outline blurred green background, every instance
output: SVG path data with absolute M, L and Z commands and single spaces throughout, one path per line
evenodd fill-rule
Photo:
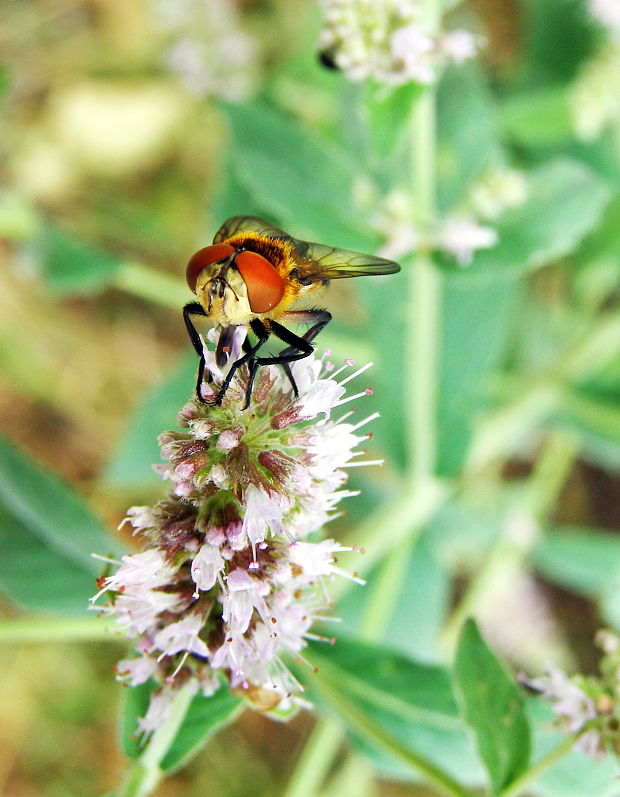
M 5 483 L 0 573 L 6 618 L 19 619 L 24 609 L 79 613 L 93 590 L 97 565 L 85 565 L 77 581 L 66 581 L 63 566 L 16 543 L 55 517 L 45 504 L 35 520 L 18 515 L 20 481 L 32 484 L 31 502 L 62 487 L 45 481 L 48 470 L 73 486 L 108 530 L 115 529 L 130 504 L 148 503 L 164 491 L 150 464 L 158 461 L 156 434 L 175 424 L 176 412 L 191 393 L 196 365 L 181 319 L 186 261 L 229 215 L 253 213 L 275 221 L 295 236 L 370 252 L 385 242 L 377 216 L 390 194 L 406 191 L 402 131 L 418 88 L 405 86 L 388 97 L 321 68 L 315 55 L 321 15 L 313 0 L 136 1 L 14 0 L 0 3 L 0 264 L 0 404 L 8 450 L 0 458 Z M 547 657 L 589 672 L 597 662 L 592 634 L 604 622 L 620 630 L 620 392 L 620 91 L 620 46 L 608 37 L 580 0 L 470 0 L 455 6 L 456 19 L 483 35 L 486 43 L 478 62 L 445 72 L 438 89 L 438 210 L 445 215 L 466 206 L 473 186 L 501 168 L 518 170 L 528 185 L 527 201 L 498 219 L 499 244 L 476 253 L 468 269 L 440 257 L 442 295 L 437 408 L 437 470 L 450 492 L 402 550 L 409 570 L 391 614 L 383 618 L 382 641 L 425 662 L 441 661 L 441 629 L 472 577 L 491 558 L 505 555 L 505 539 L 524 547 L 496 569 L 500 584 L 484 595 L 495 612 L 473 602 L 498 650 L 516 667 L 539 670 Z M 121 641 L 51 643 L 43 640 L 0 647 L 0 793 L 9 797 L 100 795 L 116 786 L 124 763 L 116 748 L 119 690 L 110 670 L 125 649 Z M 351 479 L 363 492 L 333 528 L 343 535 L 402 490 L 408 462 L 403 430 L 415 396 L 406 385 L 406 273 L 382 282 L 334 285 L 327 300 L 336 317 L 319 342 L 337 358 L 374 359 L 372 410 L 382 411 L 371 446 L 387 465 Z M 190 765 L 159 788 L 158 795 L 271 795 L 283 792 L 314 720 L 305 712 L 283 726 L 248 710 L 234 726 L 224 729 Z M 431 790 L 392 779 L 383 765 L 375 779 L 368 759 L 357 756 L 322 795 L 432 795 Z M 339 608 L 347 633 L 357 633 L 358 593 Z M 78 534 L 82 508 L 61 517 Z M 57 605 L 41 598 L 54 580 Z M 544 794 L 572 797 L 563 785 Z

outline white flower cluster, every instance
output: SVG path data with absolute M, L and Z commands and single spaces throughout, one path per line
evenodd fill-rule
M 610 124 L 617 124 L 620 119 L 620 94 L 617 89 L 620 82 L 620 41 L 618 42 L 607 42 L 580 70 L 576 80 L 569 92 L 569 104 L 577 137 L 585 141 L 594 141 Z
M 401 190 L 396 190 L 387 196 L 382 211 L 376 220 L 376 227 L 384 235 L 386 240 L 380 252 L 383 257 L 397 259 L 420 249 L 437 249 L 454 258 L 459 266 L 466 266 L 470 264 L 476 251 L 493 247 L 498 241 L 497 231 L 486 222 L 496 220 L 508 209 L 521 205 L 527 197 L 527 183 L 522 173 L 513 169 L 503 168 L 491 171 L 474 185 L 458 210 L 435 224 L 433 231 L 424 237 L 411 221 L 416 215 L 410 195 Z
M 603 24 L 609 28 L 611 33 L 615 35 L 620 35 L 620 3 L 616 0 L 587 0 L 591 14 Z
M 428 84 L 435 82 L 437 68 L 449 61 L 460 63 L 474 56 L 479 46 L 479 38 L 466 30 L 457 30 L 437 36 L 427 34 L 423 23 L 421 6 L 418 0 L 319 0 L 324 10 L 325 19 L 318 44 L 320 53 L 355 82 L 369 78 L 386 85 L 399 85 L 409 82 Z
M 191 400 L 180 413 L 180 425 L 186 430 L 166 432 L 159 438 L 167 465 L 159 467 L 173 484 L 169 495 L 153 507 L 132 507 L 127 520 L 151 546 L 141 553 L 126 555 L 115 574 L 103 579 L 99 594 L 110 593 L 113 599 L 103 608 L 135 643 L 138 656 L 118 663 L 118 676 L 133 686 L 155 677 L 162 685 L 140 727 L 146 732 L 156 728 L 177 684 L 189 685 L 209 696 L 223 680 L 262 710 L 288 711 L 300 687 L 282 660 L 283 653 L 298 657 L 311 635 L 310 628 L 329 603 L 326 583 L 333 575 L 348 575 L 335 564 L 338 553 L 347 549 L 330 539 L 311 543 L 306 538 L 335 516 L 340 499 L 356 494 L 345 489 L 347 467 L 362 464 L 353 449 L 368 436 L 356 434 L 374 415 L 352 425 L 349 413 L 335 421 L 330 416 L 337 407 L 368 394 L 368 390 L 346 398 L 344 385 L 366 368 L 336 379 L 354 364 L 350 361 L 336 372 L 329 363 L 311 356 L 290 366 L 299 394 L 295 396 L 287 376 L 276 367 L 262 367 L 249 406 L 242 410 L 249 372 L 239 369 L 220 407 Z M 203 392 L 214 395 L 223 373 L 215 364 L 213 354 L 207 351 L 207 366 L 214 380 Z M 241 339 L 235 339 L 229 362 L 236 355 Z
M 170 42 L 165 54 L 166 61 L 171 70 L 179 75 L 181 81 L 189 91 L 201 96 L 214 96 L 233 101 L 245 98 L 252 89 L 258 60 L 258 49 L 255 40 L 241 29 L 234 5 L 226 0 L 175 0 L 174 4 L 166 0 L 149 0 L 155 22 L 167 36 Z

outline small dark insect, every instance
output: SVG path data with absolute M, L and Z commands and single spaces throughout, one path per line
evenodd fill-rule
M 197 251 L 189 261 L 186 274 L 188 284 L 199 300 L 184 306 L 183 317 L 192 343 L 200 359 L 196 388 L 197 399 L 204 402 L 201 392 L 205 369 L 205 361 L 200 337 L 191 319 L 192 315 L 205 316 L 221 330 L 216 351 L 216 362 L 221 367 L 226 363 L 235 327 L 247 326 L 257 339 L 253 345 L 245 338 L 242 356 L 233 363 L 214 401 L 220 405 L 237 369 L 243 365 L 248 364 L 249 376 L 245 405 L 249 404 L 255 374 L 261 365 L 282 364 L 297 395 L 289 364 L 310 355 L 313 350 L 311 342 L 331 319 L 331 314 L 324 309 L 295 309 L 296 304 L 334 279 L 395 273 L 401 269 L 397 263 L 382 258 L 296 239 L 267 222 L 253 216 L 236 216 L 227 220 L 217 232 L 212 244 Z M 272 334 L 287 345 L 277 356 L 258 356 L 259 351 Z M 312 325 L 303 336 L 298 336 L 282 325 L 280 321 L 308 323 Z
M 318 57 L 320 63 L 326 68 L 332 70 L 338 71 L 340 68 L 337 63 L 335 59 L 335 51 L 331 49 L 327 49 L 319 52 Z

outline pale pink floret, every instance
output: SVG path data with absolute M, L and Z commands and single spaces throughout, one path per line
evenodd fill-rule
M 200 548 L 193 560 L 191 566 L 191 574 L 198 590 L 209 591 L 215 584 L 218 576 L 225 566 L 225 562 L 220 552 L 220 548 L 212 544 L 204 543 Z
M 198 636 L 204 625 L 204 617 L 199 614 L 189 614 L 177 622 L 167 625 L 155 635 L 154 646 L 165 655 L 171 656 L 177 653 L 183 652 L 205 657 L 209 655 L 208 647 Z

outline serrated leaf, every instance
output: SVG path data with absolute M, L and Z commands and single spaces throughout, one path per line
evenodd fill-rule
M 95 577 L 102 568 L 90 555 L 94 552 L 121 555 L 124 551 L 119 541 L 108 534 L 102 524 L 90 511 L 82 498 L 54 475 L 46 471 L 6 441 L 0 440 L 0 510 L 2 521 L 0 528 L 0 582 L 10 598 L 31 609 L 75 613 L 86 611 L 88 599 L 95 589 Z
M 527 768 L 530 755 L 530 731 L 522 696 L 514 680 L 484 641 L 474 621 L 470 619 L 465 624 L 458 646 L 454 667 L 454 682 L 462 707 L 463 716 L 474 732 L 480 756 L 487 770 L 494 794 L 498 794 Z

